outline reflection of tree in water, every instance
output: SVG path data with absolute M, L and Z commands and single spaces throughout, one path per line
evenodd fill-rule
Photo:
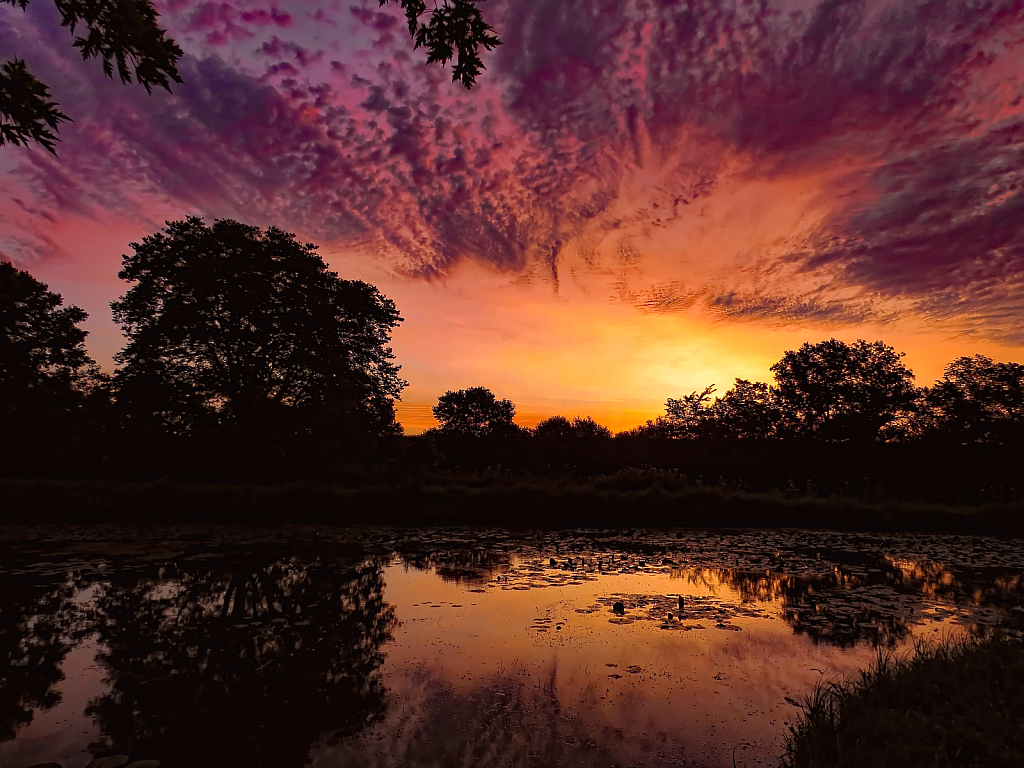
M 771 571 L 757 572 L 734 569 L 717 569 L 704 572 L 713 580 L 736 588 L 745 600 L 782 601 L 784 618 L 797 633 L 805 634 L 815 641 L 847 648 L 863 640 L 876 645 L 893 646 L 908 636 L 912 625 L 922 620 L 920 610 L 938 601 L 945 604 L 998 610 L 1006 616 L 1000 623 L 1009 626 L 1020 622 L 1021 616 L 1012 609 L 1024 603 L 1024 581 L 1019 572 L 992 571 L 958 572 L 938 563 L 900 560 L 872 554 L 820 550 L 824 563 L 835 562 L 834 570 L 815 574 L 790 574 Z M 985 634 L 992 628 L 980 621 L 969 628 L 974 633 Z
M 34 710 L 48 710 L 60 702 L 61 696 L 54 688 L 63 678 L 61 667 L 65 658 L 79 636 L 81 617 L 72 600 L 76 587 L 75 581 L 62 579 L 40 584 L 36 576 L 19 579 L 6 574 L 0 582 L 0 712 L 0 742 L 13 738 L 18 727 L 32 721 Z
M 433 570 L 443 581 L 456 583 L 488 580 L 509 570 L 511 562 L 510 553 L 485 547 L 457 549 L 436 549 L 422 550 L 406 547 L 400 551 L 403 563 L 418 570 Z
M 393 610 L 384 600 L 382 571 L 378 565 L 339 566 L 266 560 L 246 565 L 182 564 L 141 573 L 121 572 L 99 590 L 92 614 L 103 650 L 98 659 L 108 672 L 111 692 L 94 700 L 88 711 L 97 718 L 103 735 L 95 750 L 112 750 L 159 759 L 167 766 L 304 766 L 311 744 L 321 736 L 353 734 L 383 714 L 385 690 L 377 674 L 395 620 Z
M 998 609 L 1005 617 L 1000 623 L 1000 629 L 1024 629 L 1024 574 L 1017 570 L 999 568 L 974 571 L 951 569 L 941 563 L 928 560 L 913 560 L 901 558 L 891 558 L 892 566 L 900 571 L 903 583 L 934 600 L 979 608 Z M 980 636 L 989 635 L 995 627 L 982 623 L 970 625 L 969 631 Z
M 743 598 L 783 602 L 783 616 L 797 634 L 805 634 L 817 643 L 824 643 L 846 648 L 863 641 L 882 646 L 894 646 L 909 635 L 911 619 L 906 613 L 905 607 L 863 590 L 887 581 L 883 578 L 864 579 L 839 573 L 814 576 L 734 571 L 722 571 L 722 580 L 739 590 Z

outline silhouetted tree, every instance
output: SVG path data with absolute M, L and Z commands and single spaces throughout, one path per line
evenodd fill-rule
M 539 438 L 546 439 L 566 440 L 574 437 L 574 432 L 571 421 L 563 416 L 557 415 L 540 421 L 534 429 L 535 436 Z
M 997 363 L 984 355 L 958 357 L 946 367 L 942 378 L 923 392 L 918 413 L 914 420 L 917 432 L 946 437 L 962 444 L 1015 441 L 1024 438 L 1024 365 L 1016 363 Z
M 576 417 L 571 420 L 563 416 L 553 416 L 538 423 L 534 430 L 534 435 L 541 439 L 549 438 L 561 440 L 580 440 L 607 439 L 612 437 L 611 431 L 590 417 Z
M 508 399 L 497 400 L 491 391 L 483 387 L 474 387 L 456 391 L 448 391 L 440 397 L 437 404 L 433 409 L 433 415 L 439 421 L 441 432 L 456 433 L 474 436 L 481 436 L 516 430 L 513 420 L 515 414 L 515 405 Z
M 79 327 L 88 315 L 75 305 L 64 306 L 62 297 L 24 271 L 20 271 L 7 262 L 0 262 L 0 405 L 9 415 L 12 410 L 26 408 L 68 408 L 79 404 L 83 395 L 98 382 L 98 368 L 85 351 L 84 342 L 87 332 Z
M 608 439 L 613 436 L 610 429 L 598 423 L 592 417 L 577 417 L 572 420 L 571 424 L 575 437 L 579 439 Z
M 132 244 L 133 254 L 125 255 L 119 277 L 134 284 L 123 297 L 112 303 L 113 315 L 128 337 L 128 344 L 115 358 L 122 366 L 114 377 L 117 404 L 131 417 L 155 417 L 178 432 L 206 424 L 232 425 L 244 434 L 361 433 L 385 434 L 395 431 L 393 402 L 404 386 L 389 343 L 392 330 L 402 320 L 393 302 L 364 282 L 343 280 L 329 270 L 312 244 L 299 244 L 293 235 L 274 228 L 264 230 L 225 219 L 208 226 L 198 217 L 168 223 L 165 230 Z
M 777 402 L 775 391 L 768 384 L 761 382 L 753 382 L 737 378 L 734 387 L 717 399 L 709 409 L 706 428 L 717 438 L 764 439 L 776 436 L 778 426 L 782 418 L 782 412 Z
M 710 409 L 711 397 L 715 390 L 714 385 L 706 387 L 700 391 L 694 391 L 680 399 L 670 398 L 666 401 L 665 425 L 671 437 L 692 437 L 699 436 L 703 420 L 710 415 Z
M 870 342 L 859 340 L 852 344 L 832 339 L 815 344 L 805 343 L 799 350 L 786 352 L 781 360 L 770 368 L 775 374 L 778 403 L 782 410 L 786 429 L 796 435 L 828 440 L 877 439 L 880 429 L 910 407 L 917 396 L 912 373 L 901 362 L 902 354 L 880 341 Z
M 61 17 L 61 24 L 73 34 L 81 29 L 85 33 L 75 37 L 73 43 L 85 60 L 100 56 L 105 75 L 113 78 L 115 67 L 120 81 L 128 84 L 133 78 L 150 93 L 155 85 L 170 90 L 170 82 L 182 83 L 176 65 L 183 52 L 157 23 L 158 14 L 149 0 L 54 0 Z M 427 48 L 427 63 L 445 63 L 454 60 L 452 79 L 471 89 L 483 68 L 480 49 L 491 50 L 501 44 L 491 27 L 484 21 L 476 0 L 445 0 L 429 9 L 422 0 L 380 0 L 381 7 L 391 1 L 401 4 L 415 48 Z M 33 141 L 53 152 L 60 123 L 69 120 L 50 99 L 49 89 L 30 72 L 24 60 L 14 59 L 0 66 L 0 144 L 26 145 Z M 0 0 L 23 9 L 27 8 L 29 0 Z M 420 19 L 429 13 L 426 23 Z

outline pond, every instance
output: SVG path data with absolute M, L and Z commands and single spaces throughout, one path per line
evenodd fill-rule
M 909 650 L 916 640 L 1022 624 L 1024 551 L 1020 540 L 914 534 L 854 534 L 817 531 L 582 530 L 523 534 L 491 529 L 394 530 L 315 527 L 65 527 L 12 529 L 0 534 L 0 767 L 23 768 L 47 762 L 81 768 L 99 754 L 158 760 L 168 768 L 344 766 L 770 766 L 776 762 L 788 724 L 816 682 L 856 674 L 882 649 Z

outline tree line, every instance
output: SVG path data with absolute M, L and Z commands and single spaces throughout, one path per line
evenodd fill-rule
M 902 362 L 903 354 L 880 341 L 847 343 L 833 338 L 788 351 L 772 367 L 774 384 L 737 379 L 733 387 L 715 398 L 715 385 L 666 401 L 664 415 L 616 435 L 590 418 L 556 416 L 542 421 L 531 431 L 514 424 L 515 406 L 510 400 L 498 400 L 488 389 L 479 387 L 445 393 L 432 411 L 440 425 L 431 434 L 485 435 L 518 433 L 553 439 L 752 440 L 802 439 L 829 442 L 901 442 L 935 440 L 964 445 L 1020 443 L 1024 437 L 1024 364 L 996 362 L 984 355 L 962 356 L 947 365 L 942 377 L 931 386 L 915 387 L 913 374 Z
M 0 263 L 0 407 L 5 422 L 20 439 L 10 442 L 7 468 L 85 465 L 116 454 L 121 465 L 188 455 L 193 464 L 209 463 L 211 478 L 231 464 L 261 467 L 261 477 L 313 468 L 399 459 L 399 463 L 438 464 L 428 449 L 411 447 L 395 417 L 395 405 L 405 385 L 389 341 L 402 318 L 393 301 L 365 282 L 343 279 L 329 269 L 314 246 L 274 227 L 263 229 L 224 219 L 211 223 L 190 216 L 132 244 L 119 275 L 128 288 L 110 307 L 127 340 L 112 374 L 104 373 L 85 350 L 84 312 L 11 263 Z M 958 357 L 932 386 L 917 387 L 901 353 L 882 342 L 826 340 L 786 352 L 773 367 L 773 383 L 740 380 L 719 396 L 713 386 L 665 401 L 665 414 L 618 435 L 588 417 L 553 416 L 530 430 L 515 424 L 515 405 L 481 386 L 444 393 L 433 410 L 439 425 L 418 440 L 436 443 L 445 455 L 487 454 L 463 446 L 465 441 L 508 442 L 508 451 L 539 452 L 547 466 L 584 445 L 615 442 L 618 466 L 642 466 L 644 451 L 626 448 L 646 444 L 841 445 L 1024 446 L 1024 364 L 996 362 L 982 355 Z

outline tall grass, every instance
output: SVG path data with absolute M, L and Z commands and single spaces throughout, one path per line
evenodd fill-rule
M 918 645 L 912 654 L 901 656 L 885 653 L 855 679 L 821 684 L 806 698 L 801 716 L 790 728 L 780 768 L 1019 768 L 1024 765 L 1024 642 L 1019 635 L 991 639 L 951 638 L 934 645 Z

